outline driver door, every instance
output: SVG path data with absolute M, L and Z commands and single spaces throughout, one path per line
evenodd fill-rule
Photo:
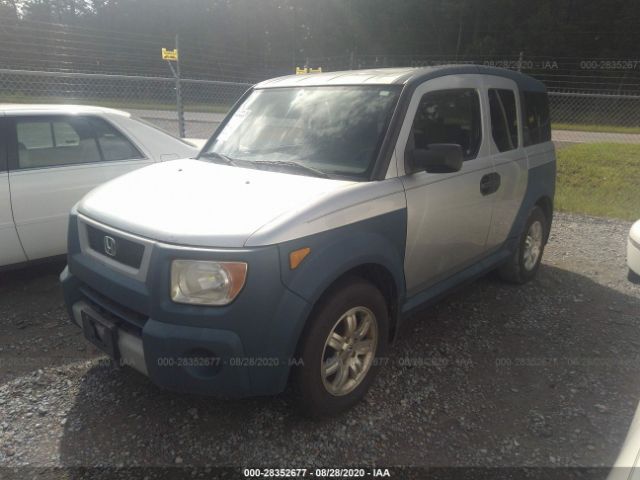
M 492 216 L 494 186 L 487 187 L 488 181 L 496 179 L 487 137 L 486 101 L 483 95 L 482 77 L 478 75 L 457 75 L 437 78 L 426 82 L 417 88 L 410 103 L 396 148 L 397 168 L 406 191 L 408 220 L 405 261 L 405 275 L 408 295 L 412 296 L 468 267 L 485 255 Z M 405 168 L 405 152 L 407 148 L 426 148 L 433 143 L 451 143 L 462 145 L 465 160 L 460 171 L 453 173 L 408 172 Z

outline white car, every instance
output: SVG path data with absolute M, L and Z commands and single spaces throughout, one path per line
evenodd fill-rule
M 629 234 L 627 249 L 627 260 L 629 268 L 629 279 L 635 282 L 640 282 L 640 219 L 632 227 Z
M 198 152 L 197 148 L 121 111 L 98 107 L 59 105 L 0 105 L 0 268 L 66 253 L 66 237 L 69 211 L 85 194 L 99 184 L 133 170 L 158 162 L 193 156 Z

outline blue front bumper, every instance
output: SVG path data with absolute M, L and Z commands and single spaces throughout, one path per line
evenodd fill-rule
M 154 383 L 162 387 L 183 392 L 229 396 L 268 395 L 281 392 L 286 386 L 298 339 L 310 310 L 309 303 L 285 287 L 281 281 L 278 247 L 221 251 L 187 250 L 160 244 L 154 247 L 146 280 L 141 282 L 113 269 L 80 251 L 74 217 L 70 221 L 68 266 L 61 276 L 65 301 L 71 315 L 73 307 L 81 302 L 111 318 L 131 337 L 141 342 L 147 374 Z M 171 261 L 178 258 L 245 261 L 250 265 L 244 289 L 232 304 L 222 307 L 206 307 L 174 304 L 169 298 L 169 278 Z

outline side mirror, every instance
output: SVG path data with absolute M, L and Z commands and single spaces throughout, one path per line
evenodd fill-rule
M 411 173 L 421 171 L 426 171 L 430 173 L 451 173 L 459 171 L 462 167 L 463 161 L 463 154 L 462 147 L 457 144 L 429 144 L 427 149 L 418 149 L 408 150 L 405 155 L 406 162 L 410 167 Z

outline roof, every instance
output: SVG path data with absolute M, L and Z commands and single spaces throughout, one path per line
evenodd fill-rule
M 54 104 L 6 104 L 0 103 L 0 115 L 5 115 L 56 114 L 109 114 L 120 115 L 130 117 L 129 113 L 119 110 L 96 106 L 76 105 Z
M 391 68 L 343 71 L 301 75 L 291 75 L 264 81 L 256 85 L 255 88 L 268 88 L 306 86 L 341 85 L 401 85 L 415 83 L 421 83 L 427 80 L 447 75 L 464 74 L 479 74 L 499 76 L 514 80 L 522 90 L 545 91 L 544 85 L 540 82 L 527 75 L 512 70 L 476 65 L 442 65 L 442 66 L 411 68 Z

